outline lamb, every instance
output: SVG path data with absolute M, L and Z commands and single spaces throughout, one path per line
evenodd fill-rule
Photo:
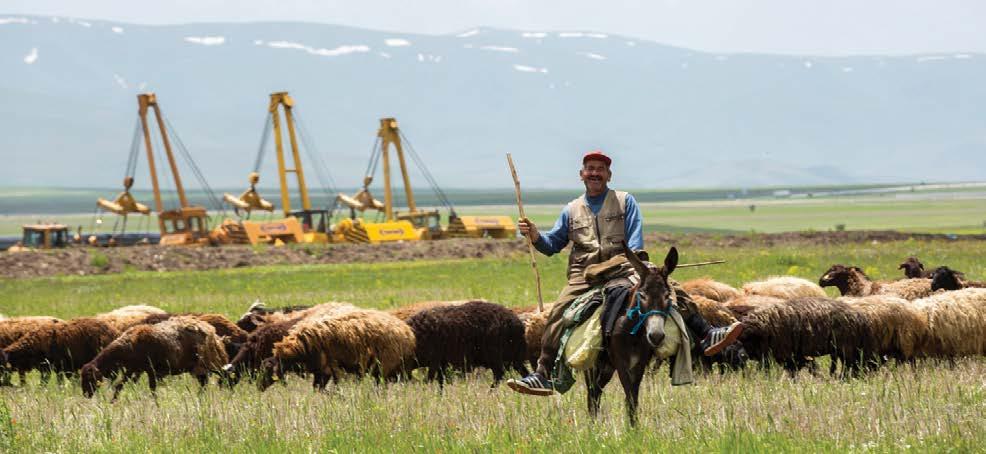
M 901 361 L 914 362 L 927 340 L 929 333 L 929 329 L 927 313 L 919 309 L 912 303 L 899 297 L 887 295 L 877 295 L 865 297 L 842 297 L 838 299 L 848 304 L 866 319 L 867 329 L 866 339 L 871 343 L 868 349 L 875 355 L 889 357 Z M 879 358 L 869 358 L 874 361 Z
M 925 270 L 923 263 L 912 255 L 899 265 L 898 269 L 904 270 L 905 278 L 911 279 L 918 278 L 931 278 L 931 272 Z
M 942 289 L 950 291 L 955 290 L 959 290 L 965 288 L 982 288 L 986 287 L 986 283 L 973 281 L 964 281 L 964 273 L 959 271 L 953 270 L 946 266 L 942 266 L 935 269 L 931 274 L 931 287 L 932 291 L 936 291 Z
M 927 297 L 911 302 L 914 306 L 927 314 L 929 330 L 929 341 L 924 345 L 923 356 L 940 357 L 951 359 L 956 357 L 982 355 L 986 354 L 986 289 L 970 288 L 947 292 L 939 292 Z
M 251 377 L 255 376 L 255 372 L 260 369 L 263 360 L 273 356 L 274 344 L 280 341 L 289 334 L 291 329 L 303 319 L 297 317 L 274 323 L 269 323 L 261 326 L 251 333 L 235 355 L 231 359 L 230 363 L 224 366 L 224 371 L 231 374 L 232 383 L 238 382 L 241 372 L 249 372 Z M 347 304 L 336 304 L 320 308 L 320 317 L 329 317 L 357 310 L 355 306 Z M 278 378 L 283 379 L 283 372 Z
M 144 305 L 132 305 L 122 307 L 109 312 L 96 315 L 94 318 L 101 320 L 109 324 L 119 331 L 122 332 L 133 326 L 143 323 L 144 319 L 151 315 L 155 315 L 166 314 L 166 312 L 156 307 Z
M 525 331 L 526 356 L 532 368 L 536 368 L 541 351 L 542 344 L 542 340 L 547 323 L 547 318 L 550 313 L 554 303 L 545 304 L 545 310 L 540 312 L 525 312 L 517 315 L 524 325 Z
M 681 283 L 681 287 L 691 296 L 700 296 L 723 304 L 727 301 L 740 296 L 742 293 L 738 290 L 726 284 L 707 278 L 701 278 L 697 279 L 692 279 Z
M 308 318 L 298 323 L 284 339 L 274 345 L 274 355 L 263 361 L 257 387 L 263 391 L 271 385 L 275 374 L 280 374 L 283 369 L 301 365 L 314 375 L 313 388 L 324 389 L 329 379 L 337 381 L 342 372 L 350 372 L 361 376 L 368 371 L 379 381 L 384 378 L 391 378 L 402 372 L 405 365 L 412 361 L 415 347 L 414 333 L 408 325 L 392 315 L 380 311 L 360 309 L 334 316 Z
M 871 281 L 859 267 L 835 264 L 819 279 L 819 286 L 836 286 L 843 296 L 894 295 L 909 300 L 926 297 L 932 293 L 930 279 L 905 279 L 897 281 Z
M 511 366 L 524 377 L 528 372 L 524 364 L 525 359 L 529 359 L 526 350 L 524 325 L 512 311 L 499 305 L 487 302 L 470 302 L 460 305 L 437 307 L 422 311 L 408 319 L 407 323 L 413 331 L 417 342 L 415 351 L 416 367 L 428 367 L 428 380 L 437 378 L 441 389 L 444 385 L 446 369 L 450 367 L 460 371 L 468 371 L 475 367 L 484 367 L 490 369 L 494 376 L 493 387 L 497 386 L 505 374 L 507 367 Z
M 111 325 L 101 320 L 91 317 L 74 319 L 63 323 L 53 323 L 26 334 L 3 350 L 4 362 L 21 374 L 35 368 L 44 372 L 47 368 L 57 373 L 60 380 L 64 375 L 74 374 L 81 366 L 95 357 L 101 349 L 114 340 L 120 333 Z
M 752 295 L 771 296 L 788 300 L 796 298 L 807 297 L 827 297 L 825 291 L 819 286 L 805 279 L 789 276 L 779 276 L 777 277 L 771 277 L 765 280 L 747 283 L 743 285 L 742 290 L 744 295 Z
M 751 358 L 758 358 L 762 365 L 766 366 L 768 358 L 772 358 L 783 366 L 793 377 L 800 368 L 810 364 L 810 358 L 826 355 L 831 355 L 845 364 L 843 374 L 858 372 L 861 358 L 871 354 L 864 350 L 867 346 L 863 340 L 867 334 L 865 318 L 844 302 L 826 298 L 811 297 L 769 303 L 758 307 L 747 314 L 742 320 L 745 327 L 739 339 Z
M 9 318 L 0 321 L 0 350 L 12 344 L 26 334 L 39 330 L 50 325 L 63 322 L 59 319 L 53 317 L 41 316 L 25 316 Z M 9 372 L 4 368 L 0 368 L 0 385 L 11 385 Z M 24 385 L 26 373 L 22 370 L 19 375 L 20 383 Z M 43 371 L 43 380 L 47 381 L 47 371 Z M 0 361 L 1 365 L 6 361 Z
M 113 402 L 117 398 L 124 384 L 129 380 L 135 381 L 145 372 L 148 377 L 148 385 L 153 395 L 156 391 L 158 379 L 168 375 L 176 375 L 188 372 L 195 376 L 203 388 L 207 384 L 209 372 L 218 372 L 228 359 L 215 329 L 208 323 L 191 316 L 176 316 L 157 324 L 135 326 L 108 345 L 97 356 L 81 368 L 81 383 L 83 394 L 88 398 L 92 397 L 104 377 L 120 377 L 114 385 Z

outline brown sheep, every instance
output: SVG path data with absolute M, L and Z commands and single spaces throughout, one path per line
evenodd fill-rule
M 859 267 L 836 264 L 823 274 L 819 281 L 819 286 L 835 286 L 843 296 L 857 296 L 886 295 L 897 296 L 907 300 L 912 300 L 925 297 L 931 294 L 931 279 L 906 279 L 895 281 L 872 281 Z
M 953 358 L 963 356 L 974 356 L 986 354 L 986 289 L 971 288 L 947 292 L 939 292 L 927 297 L 912 302 L 913 305 L 927 314 L 929 329 L 929 341 L 924 346 L 924 355 L 931 357 Z
M 923 263 L 915 257 L 911 256 L 899 265 L 898 270 L 904 270 L 905 278 L 911 279 L 916 278 L 931 278 L 931 272 L 925 270 Z
M 44 316 L 25 316 L 21 317 L 6 318 L 0 322 L 0 350 L 12 344 L 26 334 L 56 323 L 63 323 L 60 319 Z M 6 369 L 0 366 L 0 385 L 11 385 L 10 375 Z M 24 385 L 26 373 L 22 371 L 19 375 L 20 380 L 20 384 Z M 47 370 L 45 370 L 43 379 L 47 381 Z M 0 364 L 6 363 L 0 357 Z
M 34 369 L 43 370 L 48 369 L 59 374 L 59 380 L 65 375 L 74 374 L 81 366 L 96 356 L 100 350 L 114 340 L 121 333 L 109 324 L 95 318 L 76 318 L 64 323 L 54 323 L 26 334 L 3 350 L 4 361 L 12 368 L 20 372 L 26 372 Z
M 742 290 L 745 295 L 752 295 L 771 296 L 788 300 L 796 298 L 809 297 L 826 297 L 827 295 L 821 287 L 805 279 L 791 276 L 779 276 L 768 278 L 764 280 L 747 283 L 743 285 Z
M 199 313 L 171 314 L 156 314 L 145 317 L 142 321 L 143 324 L 157 324 L 177 316 L 189 316 L 205 322 L 212 326 L 221 340 L 228 356 L 231 357 L 235 356 L 241 345 L 247 341 L 248 333 L 240 328 L 222 314 L 208 313 L 203 314 Z
M 526 358 L 528 359 L 532 369 L 537 369 L 537 362 L 541 352 L 542 341 L 548 318 L 554 303 L 549 303 L 545 305 L 544 311 L 538 312 L 525 312 L 518 315 L 525 327 Z
M 272 384 L 274 375 L 279 374 L 282 369 L 303 365 L 307 371 L 314 374 L 313 388 L 324 389 L 330 378 L 335 382 L 343 372 L 361 375 L 369 371 L 378 381 L 384 378 L 391 378 L 402 372 L 405 365 L 412 361 L 415 347 L 414 333 L 406 323 L 388 313 L 372 310 L 357 310 L 340 315 L 305 319 L 294 327 L 289 335 L 274 345 L 274 356 L 263 361 L 257 388 L 264 390 Z
M 692 279 L 681 283 L 681 287 L 691 296 L 700 296 L 720 303 L 724 303 L 729 300 L 740 296 L 742 293 L 738 290 L 726 284 L 707 278 L 701 278 L 697 279 Z
M 884 355 L 900 361 L 913 362 L 918 357 L 920 350 L 927 341 L 929 330 L 927 314 L 908 301 L 895 296 L 885 295 L 864 297 L 842 297 L 838 300 L 845 302 L 865 317 L 867 322 L 868 339 L 873 344 L 867 349 L 875 355 Z
M 311 306 L 289 306 L 280 308 L 268 309 L 260 300 L 254 302 L 236 323 L 238 327 L 249 333 L 266 323 L 274 323 L 296 317 L 298 312 L 311 308 Z
M 132 305 L 118 308 L 109 312 L 96 315 L 93 317 L 109 324 L 122 333 L 131 327 L 142 323 L 147 316 L 159 314 L 166 314 L 166 312 L 156 307 L 144 305 Z
M 263 360 L 273 356 L 274 344 L 280 341 L 289 334 L 291 329 L 304 319 L 296 317 L 284 321 L 264 324 L 251 333 L 236 354 L 232 356 L 230 363 L 225 365 L 223 369 L 230 374 L 232 384 L 238 383 L 241 372 L 249 372 L 251 377 L 255 377 L 256 372 L 260 369 Z M 318 315 L 312 317 L 326 317 L 338 315 L 357 310 L 355 306 L 347 304 L 322 305 L 318 310 Z M 279 370 L 278 378 L 283 380 L 283 370 Z M 303 373 L 303 369 L 296 370 Z
M 730 300 L 724 303 L 724 307 L 728 310 L 738 319 L 760 306 L 784 301 L 784 299 L 769 296 L 751 295 L 744 295 Z
M 195 376 L 203 388 L 207 384 L 209 372 L 218 372 L 228 359 L 215 329 L 208 323 L 189 316 L 176 316 L 155 325 L 140 325 L 130 329 L 106 347 L 93 359 L 82 367 L 81 374 L 83 395 L 91 398 L 103 377 L 120 377 L 114 387 L 114 402 L 127 380 L 137 380 L 142 373 L 147 373 L 150 391 L 155 394 L 158 379 L 168 375 L 175 375 L 187 372 Z
M 696 305 L 700 314 L 710 325 L 719 327 L 728 326 L 738 320 L 735 317 L 724 305 L 719 302 L 700 295 L 688 295 Z

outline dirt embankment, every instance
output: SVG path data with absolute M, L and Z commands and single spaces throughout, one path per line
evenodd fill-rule
M 426 260 L 503 257 L 526 253 L 527 247 L 522 240 L 455 239 L 451 240 L 380 244 L 350 244 L 252 248 L 248 246 L 205 247 L 177 247 L 143 246 L 108 248 L 75 247 L 66 249 L 36 252 L 0 253 L 0 278 L 20 278 L 57 275 L 81 275 L 118 273 L 126 270 L 153 271 L 201 270 L 285 264 L 369 263 Z M 654 233 L 646 235 L 647 247 L 676 244 L 682 247 L 734 247 L 803 244 L 835 244 L 901 241 L 913 238 L 917 240 L 986 240 L 986 235 L 913 234 L 888 231 L 863 232 L 798 232 L 775 234 L 724 235 L 702 234 L 672 234 Z

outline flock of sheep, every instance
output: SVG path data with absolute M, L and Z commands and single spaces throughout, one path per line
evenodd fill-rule
M 495 386 L 511 368 L 523 376 L 538 357 L 548 311 L 538 312 L 533 308 L 510 309 L 482 300 L 413 303 L 388 311 L 364 309 L 347 303 L 330 302 L 310 307 L 269 308 L 255 303 L 236 323 L 219 314 L 170 314 L 151 306 L 128 306 L 106 313 L 64 321 L 49 316 L 15 317 L 0 320 L 0 385 L 11 385 L 15 371 L 23 385 L 27 371 L 38 370 L 44 382 L 54 373 L 59 378 L 78 375 L 83 394 L 92 397 L 105 377 L 113 381 L 114 401 L 125 383 L 146 374 L 152 393 L 161 377 L 189 372 L 205 387 L 213 373 L 224 386 L 234 386 L 246 376 L 262 390 L 292 374 L 311 375 L 316 390 L 347 375 L 369 375 L 378 380 L 409 380 L 414 369 L 426 368 L 426 378 L 444 384 L 448 371 L 467 372 L 475 368 L 491 369 Z M 813 367 L 815 357 L 831 355 L 831 373 L 854 374 L 892 359 L 909 363 L 921 358 L 951 358 L 986 354 L 986 288 L 943 266 L 927 274 L 918 260 L 911 258 L 901 265 L 907 278 L 895 281 L 871 281 L 859 267 L 833 265 L 817 283 L 794 277 L 775 277 L 745 284 L 739 289 L 706 278 L 682 282 L 681 286 L 711 324 L 723 326 L 740 319 L 745 325 L 739 344 L 704 363 L 720 362 L 738 368 L 750 357 L 767 367 L 773 360 L 792 373 L 804 367 Z M 828 299 L 822 286 L 836 286 L 844 296 Z

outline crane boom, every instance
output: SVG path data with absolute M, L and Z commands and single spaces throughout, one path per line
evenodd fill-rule
M 287 173 L 295 173 L 303 210 L 310 211 L 311 205 L 298 146 L 292 110 L 294 101 L 287 92 L 277 92 L 270 95 L 269 111 L 272 119 L 280 182 L 282 208 L 286 216 L 290 216 L 292 212 L 290 202 L 290 196 L 287 181 Z M 291 149 L 294 168 L 287 168 L 284 153 L 283 141 L 281 133 L 280 114 L 279 107 L 283 107 Z

